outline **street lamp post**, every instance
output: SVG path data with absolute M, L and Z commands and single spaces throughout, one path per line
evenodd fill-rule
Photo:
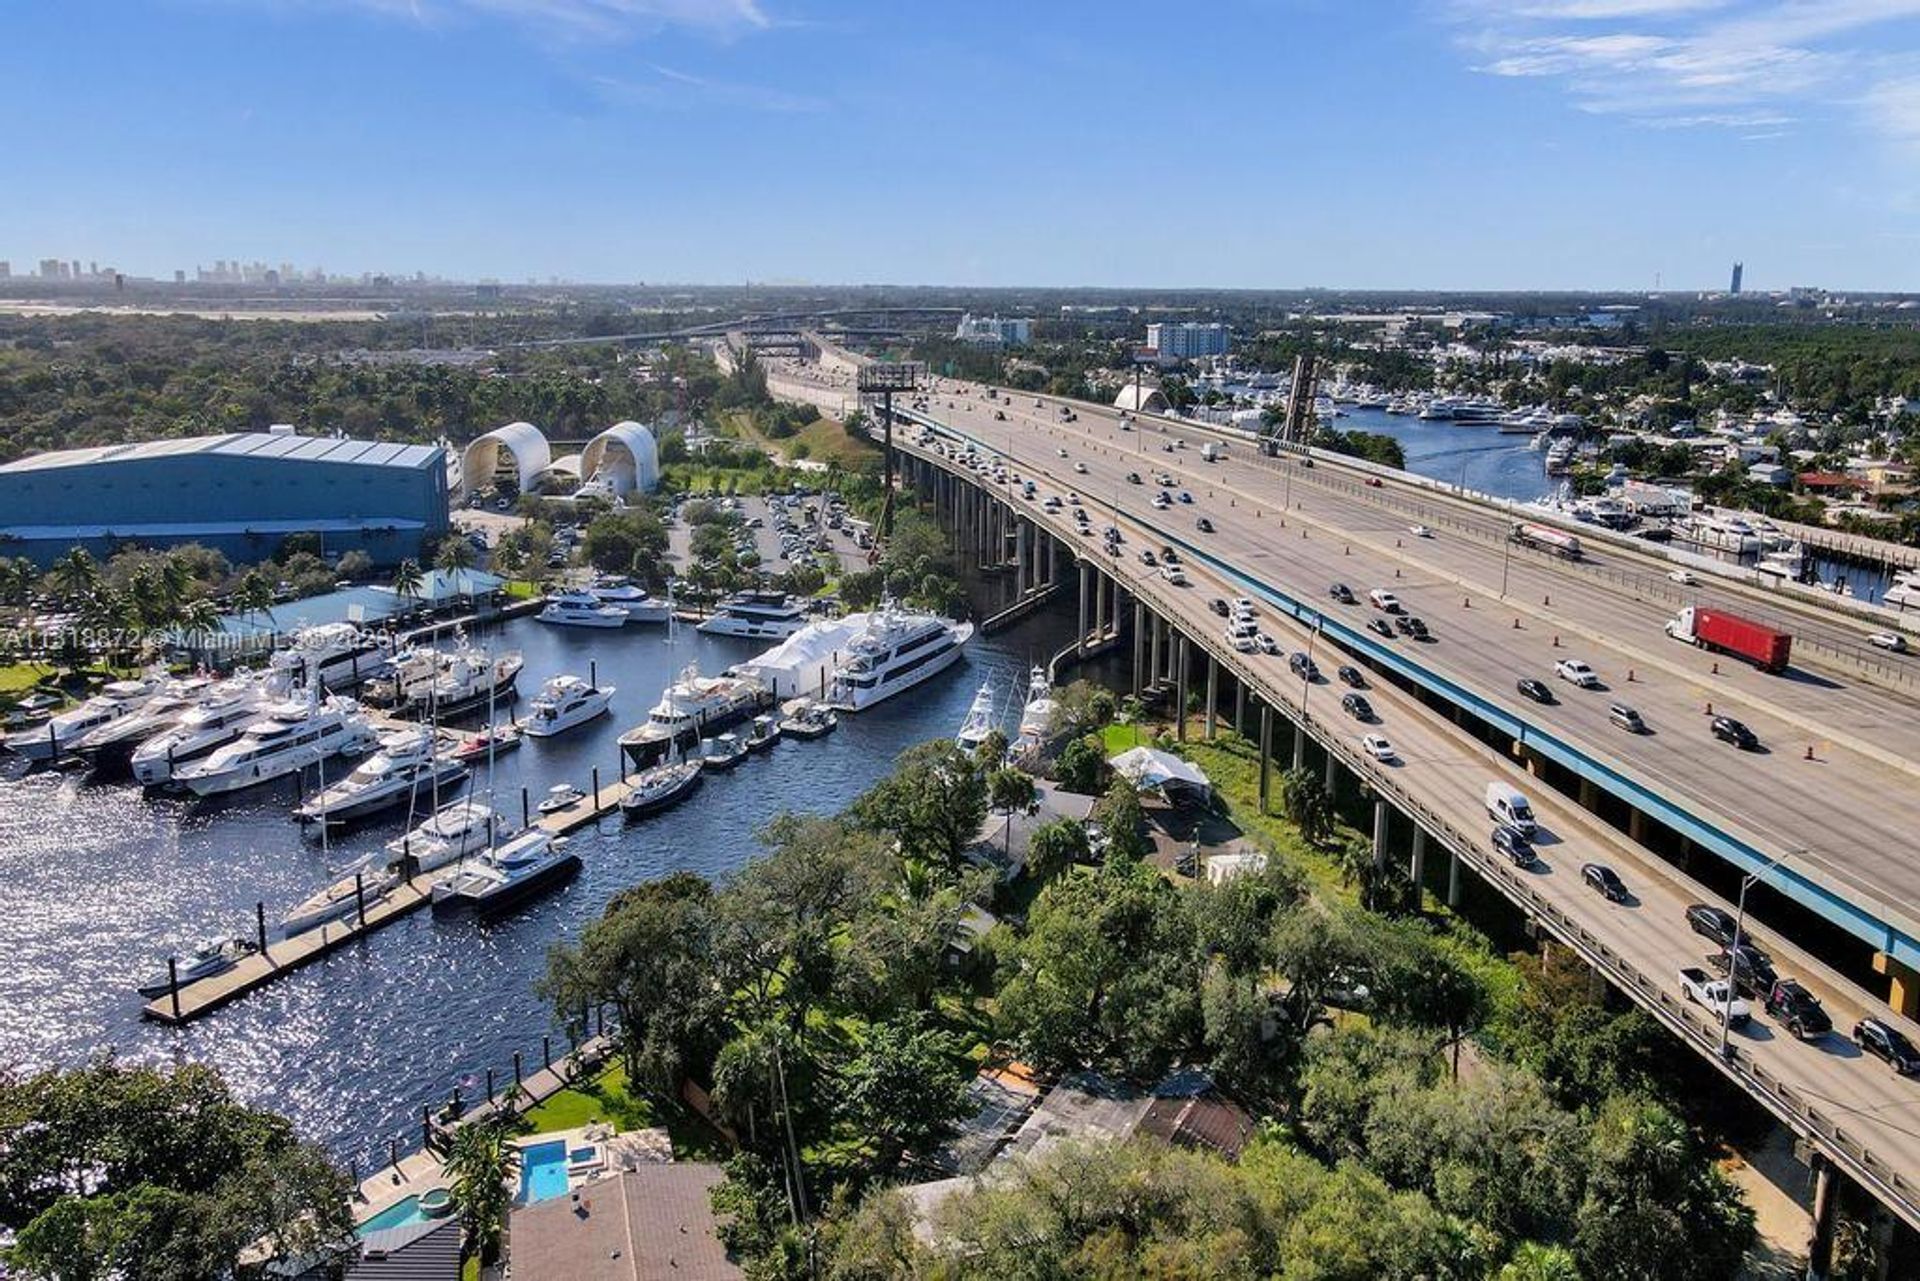
M 1727 954 L 1727 988 L 1723 1002 L 1722 1019 L 1719 1053 L 1723 1060 L 1729 1056 L 1729 1045 L 1731 1009 L 1736 989 L 1735 969 L 1737 964 L 1737 951 L 1742 941 L 1747 892 L 1757 880 L 1782 863 L 1794 853 L 1803 851 L 1790 850 L 1777 857 L 1760 870 L 1747 875 L 1743 878 L 1737 904 L 1736 925 Z
M 1503 543 L 1503 557 L 1502 580 L 1500 595 L 1501 599 L 1507 596 L 1513 539 L 1510 535 Z

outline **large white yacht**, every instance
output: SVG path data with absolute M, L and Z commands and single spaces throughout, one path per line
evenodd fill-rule
M 378 745 L 378 735 L 351 700 L 331 697 L 325 701 L 285 701 L 274 706 L 235 740 L 202 759 L 175 769 L 173 778 L 201 797 L 236 791 L 284 777 L 337 754 L 360 754 Z
M 377 671 L 384 661 L 376 638 L 350 621 L 302 628 L 292 633 L 286 646 L 273 654 L 270 661 L 271 670 L 286 674 L 292 685 L 309 686 L 317 685 L 330 691 L 353 687 Z
M 618 628 L 624 626 L 630 616 L 624 608 L 610 603 L 604 603 L 592 594 L 582 591 L 568 591 L 554 594 L 535 617 L 541 622 L 556 625 L 598 628 Z
M 363 902 L 369 905 L 398 885 L 402 877 L 400 869 L 386 861 L 381 851 L 365 857 L 335 880 L 294 906 L 282 919 L 283 932 L 289 937 L 354 914 Z
M 547 680 L 531 703 L 524 729 L 527 734 L 536 737 L 554 736 L 606 713 L 615 687 L 598 687 L 575 675 L 563 674 Z
M 125 764 L 140 743 L 169 729 L 197 706 L 213 682 L 206 676 L 165 682 L 137 711 L 110 721 L 85 734 L 71 746 L 73 750 L 91 759 L 97 768 Z
M 516 825 L 488 803 L 471 799 L 465 799 L 443 806 L 428 819 L 401 836 L 388 841 L 384 847 L 394 864 L 410 858 L 419 872 L 432 871 L 487 848 L 496 838 L 507 836 L 516 830 Z
M 602 605 L 617 607 L 625 612 L 627 621 L 643 623 L 663 623 L 669 620 L 672 609 L 671 602 L 650 597 L 646 590 L 619 576 L 602 576 L 594 580 L 587 589 L 587 594 Z
M 75 747 L 89 735 L 140 711 L 153 698 L 159 682 L 150 676 L 142 679 L 110 682 L 75 708 L 54 717 L 43 725 L 13 733 L 4 740 L 7 748 L 30 760 L 43 762 Z
M 433 888 L 432 903 L 435 913 L 468 910 L 484 914 L 506 908 L 532 892 L 558 881 L 579 867 L 580 860 L 566 839 L 534 828 L 465 863 L 459 870 Z
M 625 732 L 620 739 L 621 749 L 642 769 L 663 760 L 676 746 L 683 747 L 762 711 L 772 700 L 766 686 L 756 679 L 730 675 L 709 677 L 700 675 L 696 666 L 690 664 L 664 692 L 645 722 Z
M 437 753 L 434 732 L 425 728 L 398 730 L 380 737 L 378 751 L 360 763 L 345 778 L 315 795 L 294 813 L 304 822 L 342 823 L 365 817 L 438 789 L 455 787 L 467 778 L 467 766 Z
M 495 655 L 478 646 L 463 643 L 451 651 L 418 648 L 398 657 L 393 673 L 378 684 L 378 696 L 400 716 L 456 717 L 496 698 L 504 699 L 513 687 L 525 661 L 518 650 Z
M 865 630 L 848 644 L 850 658 L 833 672 L 826 701 L 832 706 L 849 711 L 863 710 L 925 681 L 957 660 L 974 631 L 973 623 L 955 621 L 888 603 L 872 615 Z
M 131 757 L 131 773 L 142 786 L 160 786 L 172 781 L 175 770 L 200 760 L 239 737 L 244 729 L 267 714 L 278 698 L 272 682 L 255 676 L 240 676 L 222 682 L 209 691 L 203 700 L 172 725 L 135 748 Z
M 783 639 L 801 630 L 807 623 L 804 603 L 793 600 L 786 592 L 740 592 L 723 600 L 715 614 L 698 625 L 698 630 L 709 634 L 754 639 Z

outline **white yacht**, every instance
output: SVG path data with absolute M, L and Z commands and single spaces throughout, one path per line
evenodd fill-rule
M 5 739 L 6 747 L 31 761 L 46 761 L 76 746 L 88 736 L 141 710 L 154 696 L 159 681 L 150 676 L 142 679 L 110 682 L 75 708 L 52 718 L 45 724 L 13 733 Z
M 349 822 L 442 788 L 453 788 L 468 778 L 467 766 L 437 753 L 434 732 L 421 728 L 395 731 L 380 738 L 378 751 L 362 762 L 343 779 L 314 796 L 294 812 L 303 822 Z
M 400 687 L 401 698 L 393 707 L 399 715 L 456 717 L 498 698 L 504 698 L 512 689 L 525 662 L 519 650 L 495 655 L 477 646 L 463 644 L 451 652 L 431 651 L 433 677 L 423 680 L 411 675 Z
M 801 630 L 806 624 L 806 611 L 803 603 L 794 600 L 785 592 L 742 592 L 726 598 L 714 615 L 698 625 L 698 630 L 709 634 L 754 639 L 783 639 Z
M 172 781 L 175 770 L 200 760 L 238 737 L 247 726 L 264 717 L 275 702 L 275 692 L 267 680 L 243 675 L 220 683 L 208 692 L 204 699 L 166 730 L 136 746 L 130 759 L 133 778 L 144 786 L 160 786 Z
M 509 835 L 517 829 L 509 819 L 486 802 L 464 799 L 441 807 L 434 815 L 402 836 L 388 841 L 384 848 L 396 866 L 409 857 L 419 872 L 432 871 L 487 848 L 496 837 Z
M 377 640 L 350 621 L 297 629 L 290 637 L 286 646 L 273 654 L 270 662 L 271 670 L 287 675 L 290 685 L 318 686 L 330 691 L 353 687 L 377 671 L 384 662 Z
M 283 933 L 289 937 L 356 913 L 362 903 L 370 904 L 397 886 L 403 878 L 400 867 L 385 859 L 383 852 L 377 851 L 361 860 L 339 877 L 292 908 L 282 919 Z
M 629 616 L 624 608 L 598 600 L 595 596 L 586 592 L 570 591 L 554 594 L 536 616 L 540 622 L 556 625 L 597 628 L 618 628 L 624 626 Z
M 976 750 L 986 739 L 995 726 L 994 705 L 994 693 L 990 683 L 982 683 L 956 735 L 956 744 L 962 749 L 969 752 Z
M 1902 611 L 1911 606 L 1920 606 L 1920 570 L 1903 570 L 1894 572 L 1890 585 L 1882 595 L 1882 602 Z
M 277 704 L 233 741 L 200 760 L 175 769 L 174 778 L 200 797 L 237 791 L 284 777 L 337 754 L 358 754 L 377 746 L 378 736 L 351 699 L 330 698 L 323 702 L 290 701 Z
M 663 760 L 673 748 L 691 745 L 702 737 L 758 714 L 772 700 L 765 685 L 754 679 L 732 675 L 703 678 L 695 666 L 689 665 L 664 692 L 644 723 L 621 734 L 620 747 L 642 769 Z
M 586 593 L 602 605 L 615 607 L 625 611 L 627 621 L 643 623 L 665 623 L 671 616 L 672 606 L 669 601 L 652 598 L 646 590 L 619 576 L 604 576 L 593 580 Z
M 1797 541 L 1789 541 L 1785 546 L 1777 547 L 1764 551 L 1755 566 L 1755 571 L 1764 577 L 1780 581 L 1801 582 L 1806 578 L 1807 560 L 1803 545 Z
M 547 680 L 532 701 L 524 728 L 527 734 L 536 737 L 554 736 L 606 713 L 615 687 L 596 687 L 576 675 L 564 674 Z
M 198 705 L 212 684 L 211 678 L 196 677 L 164 683 L 136 712 L 115 719 L 85 734 L 73 744 L 73 750 L 90 758 L 97 768 L 126 764 L 140 743 L 171 728 Z
M 556 882 L 579 867 L 579 858 L 566 839 L 534 828 L 476 858 L 467 861 L 460 870 L 433 887 L 432 902 L 435 913 L 468 910 L 483 913 L 504 909 L 534 891 Z
M 1017 735 L 1010 749 L 1015 756 L 1023 756 L 1041 749 L 1052 739 L 1059 717 L 1059 706 L 1052 696 L 1051 686 L 1045 667 L 1037 665 L 1031 669 L 1027 701 L 1023 708 Z
M 187 957 L 178 961 L 171 972 L 163 968 L 156 976 L 138 984 L 136 990 L 144 997 L 157 998 L 173 991 L 175 977 L 182 988 L 188 984 L 229 970 L 240 960 L 257 952 L 256 943 L 244 937 L 210 942 L 199 947 Z
M 826 702 L 838 708 L 854 712 L 873 706 L 934 676 L 957 660 L 974 631 L 973 623 L 955 621 L 888 603 L 872 615 L 865 630 L 849 644 L 850 658 L 833 672 Z

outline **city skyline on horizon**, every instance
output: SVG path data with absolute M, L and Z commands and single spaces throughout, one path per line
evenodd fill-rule
M 109 253 L 120 270 L 165 281 L 219 258 L 357 264 L 347 275 L 401 271 L 466 281 L 920 283 L 937 287 L 1719 292 L 1735 259 L 1750 264 L 1746 290 L 1920 291 L 1920 0 L 1419 0 L 1382 21 L 1373 5 L 1233 0 L 1184 22 L 1140 4 L 1152 25 L 988 2 L 963 26 L 927 12 L 758 0 L 159 0 L 94 24 L 88 6 L 33 5 L 17 17 L 21 72 L 0 87 L 0 103 L 58 123 L 13 140 L 16 199 L 0 217 L 0 242 L 41 253 Z

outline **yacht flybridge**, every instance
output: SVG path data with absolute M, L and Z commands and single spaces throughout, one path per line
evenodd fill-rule
M 160 733 L 139 744 L 131 754 L 131 774 L 142 786 L 157 787 L 172 783 L 176 771 L 202 759 L 239 737 L 245 728 L 264 717 L 277 702 L 270 682 L 264 678 L 241 676 L 220 683 L 207 692 L 201 702 Z

